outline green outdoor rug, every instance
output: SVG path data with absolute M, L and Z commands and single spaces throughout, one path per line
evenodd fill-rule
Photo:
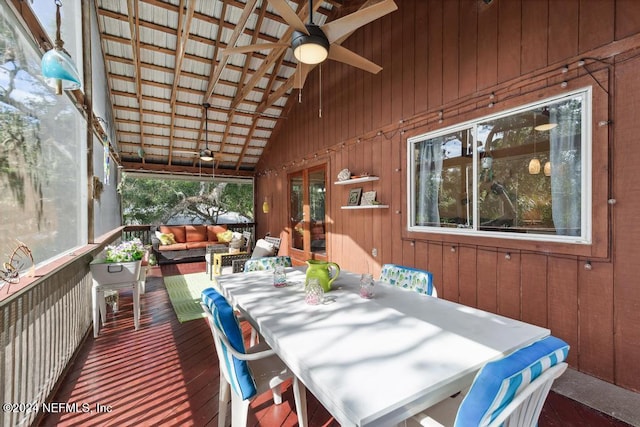
M 207 273 L 195 273 L 191 274 L 170 276 L 164 277 L 164 283 L 175 312 L 180 322 L 183 323 L 187 321 L 203 318 L 204 314 L 200 305 L 201 291 L 213 285 Z

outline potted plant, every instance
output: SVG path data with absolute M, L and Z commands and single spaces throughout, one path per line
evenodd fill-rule
M 140 271 L 141 261 L 146 254 L 147 250 L 138 238 L 132 240 L 122 242 L 116 245 L 107 246 L 102 254 L 91 262 L 90 267 L 93 279 L 101 285 L 107 284 L 133 282 L 138 281 Z

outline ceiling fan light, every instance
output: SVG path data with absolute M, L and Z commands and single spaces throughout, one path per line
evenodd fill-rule
M 292 37 L 292 47 L 295 58 L 302 63 L 312 65 L 319 64 L 327 59 L 329 51 L 329 42 L 324 33 L 318 26 L 310 24 L 306 25 L 309 35 L 299 31 L 294 31 Z
M 202 149 L 200 152 L 200 160 L 208 162 L 213 161 L 214 159 L 212 151 L 208 149 Z

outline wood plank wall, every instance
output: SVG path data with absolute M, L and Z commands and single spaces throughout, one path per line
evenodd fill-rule
M 636 242 L 640 234 L 640 188 L 637 172 L 640 161 L 640 120 L 636 119 L 640 106 L 640 2 L 633 0 L 495 0 L 488 5 L 480 0 L 396 0 L 400 9 L 353 34 L 343 45 L 385 67 L 375 76 L 330 61 L 311 73 L 302 92 L 302 104 L 294 97 L 287 116 L 270 142 L 258 167 L 257 201 L 269 196 L 271 213 L 257 215 L 258 233 L 287 234 L 288 203 L 287 174 L 316 164 L 327 164 L 328 257 L 348 270 L 378 273 L 382 264 L 392 262 L 432 270 L 440 297 L 544 326 L 571 344 L 569 363 L 578 370 L 635 391 L 640 391 L 640 264 L 637 260 Z M 488 114 L 488 103 L 495 102 L 493 111 L 587 84 L 594 86 L 593 210 L 594 242 L 589 248 L 528 244 L 492 239 L 458 239 L 447 236 L 409 234 L 406 230 L 406 137 Z M 363 190 L 376 190 L 380 200 L 391 206 L 384 210 L 342 210 L 350 187 L 332 185 L 342 168 L 379 175 L 380 181 L 362 184 Z M 605 59 L 610 65 L 594 60 L 587 61 L 597 75 L 593 78 L 574 64 L 585 56 Z M 570 64 L 570 72 L 563 76 L 559 69 Z M 569 80 L 569 88 L 559 89 L 561 80 Z M 603 118 L 612 122 L 611 126 L 597 126 Z M 615 205 L 608 205 L 607 199 L 616 199 Z M 322 104 L 322 119 L 317 115 Z M 588 260 L 592 269 L 584 269 Z

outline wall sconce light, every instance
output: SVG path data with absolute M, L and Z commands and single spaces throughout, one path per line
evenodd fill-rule
M 543 170 L 544 171 L 544 175 L 548 177 L 551 176 L 551 165 L 550 161 L 546 161 L 548 162 L 545 162 Z
M 268 198 L 268 196 L 265 196 L 264 199 L 262 206 L 262 209 L 263 213 L 268 214 L 270 211 L 270 206 Z
M 80 76 L 74 63 L 68 52 L 63 47 L 64 43 L 60 36 L 61 18 L 60 9 L 62 5 L 61 0 L 55 0 L 56 10 L 56 35 L 55 46 L 44 54 L 41 60 L 41 70 L 47 84 L 56 90 L 56 94 L 61 95 L 63 90 L 75 90 L 81 88 Z

